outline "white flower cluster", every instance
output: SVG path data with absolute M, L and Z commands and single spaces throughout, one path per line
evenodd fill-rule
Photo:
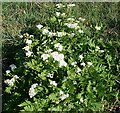
M 57 8 L 62 8 L 66 6 L 62 4 L 56 4 Z
M 68 4 L 67 7 L 74 7 L 76 5 L 74 4 Z
M 78 66 L 77 68 L 77 73 L 80 73 L 81 71 L 81 70 Z
M 66 35 L 66 32 L 57 32 L 57 36 L 60 37 L 62 37 Z
M 83 54 L 81 54 L 80 56 L 79 54 L 80 61 L 82 61 L 84 57 L 83 58 Z M 83 62 L 79 65 L 83 66 L 87 65 Z
M 63 48 L 61 44 L 59 43 L 55 44 L 54 47 L 58 49 L 60 51 L 62 51 L 62 47 Z
M 47 77 L 52 78 L 53 78 L 53 74 L 49 73 L 48 73 Z
M 81 21 L 85 21 L 85 19 L 81 17 L 79 17 L 80 22 Z
M 26 56 L 30 57 L 32 53 L 30 50 L 30 46 L 28 45 L 32 44 L 32 40 L 27 39 L 26 42 L 26 44 L 29 44 L 23 48 L 26 52 Z
M 65 95 L 63 91 L 60 91 L 59 93 L 60 95 L 60 99 L 63 100 L 69 97 L 69 94 L 68 93 L 66 94 Z
M 83 62 L 79 65 L 83 66 L 87 65 Z
M 56 12 L 56 16 L 58 17 L 62 16 L 60 17 L 65 17 L 66 14 L 64 13 Z M 60 21 L 59 19 L 58 21 Z
M 54 60 L 59 62 L 59 67 L 65 66 L 66 68 L 67 64 L 64 60 L 64 54 L 60 54 L 56 51 L 52 52 L 50 48 L 50 51 L 46 51 L 46 52 L 50 52 L 50 54 L 48 54 L 46 53 L 41 55 L 41 57 L 44 61 L 48 59 L 50 56 L 51 55 L 52 56 Z M 61 51 L 62 50 L 62 46 L 60 44 L 60 47 L 59 44 L 55 45 L 55 47 L 59 49 Z
M 46 28 L 45 27 L 42 31 L 43 36 L 44 35 L 49 34 L 49 30 Z
M 73 18 L 68 18 L 67 21 L 75 21 L 75 19 Z
M 59 52 L 52 52 L 51 54 L 54 59 L 55 60 L 59 62 L 59 67 L 65 66 L 66 68 L 67 64 L 64 60 L 64 55 L 62 54 L 57 53 Z
M 58 86 L 56 85 L 58 84 L 54 81 L 50 81 L 50 85 Z
M 44 26 L 40 24 L 39 24 L 35 26 L 39 29 L 40 29 Z
M 45 50 L 45 53 L 49 53 L 53 51 L 52 49 L 47 49 L 49 50 Z
M 17 68 L 15 64 L 12 64 L 8 67 L 10 67 L 13 72 L 16 68 Z M 8 71 L 7 73 L 9 73 Z
M 32 42 L 32 40 L 27 39 L 26 42 L 26 44 L 31 44 Z
M 101 27 L 96 25 L 95 28 L 97 30 L 101 30 Z
M 35 93 L 35 88 L 36 88 L 38 84 L 36 83 L 30 86 L 32 87 L 29 89 L 29 94 L 30 98 L 34 97 L 37 93 L 36 91 Z
M 95 50 L 98 51 L 100 51 L 102 54 L 104 51 L 105 50 L 100 50 L 100 47 L 98 46 L 96 46 Z
M 48 59 L 50 56 L 49 54 L 42 54 L 41 56 L 44 61 Z
M 87 63 L 90 67 L 92 64 L 92 62 L 87 62 Z
M 72 62 L 71 65 L 75 67 L 77 66 L 77 62 Z
M 73 37 L 75 36 L 75 33 L 72 33 L 70 34 L 67 35 Z
M 65 25 L 69 28 L 79 29 L 77 28 L 79 28 L 78 23 L 66 23 L 63 25 Z
M 83 60 L 84 56 L 83 58 L 83 54 L 82 54 L 80 55 L 79 56 L 80 60 Z
M 8 84 L 9 86 L 13 86 L 15 82 L 19 77 L 16 75 L 14 75 L 13 78 L 5 80 L 4 83 Z
M 61 13 L 60 12 L 56 12 L 56 16 L 60 16 Z
M 78 32 L 80 33 L 84 33 L 83 30 L 79 29 Z
M 10 70 L 6 70 L 6 74 L 9 74 L 10 72 Z

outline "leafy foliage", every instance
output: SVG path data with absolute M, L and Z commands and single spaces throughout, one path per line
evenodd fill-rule
M 117 59 L 116 52 L 110 41 L 105 42 L 101 35 L 104 31 L 106 26 L 102 23 L 98 23 L 98 25 L 92 24 L 90 26 L 86 26 L 86 20 L 83 18 L 78 18 L 75 16 L 67 15 L 67 11 L 68 12 L 74 9 L 72 5 L 61 5 L 61 8 L 55 8 L 54 12 L 52 17 L 47 18 L 46 21 L 38 24 L 35 24 L 29 27 L 20 33 L 21 40 L 15 45 L 20 48 L 16 53 L 15 57 L 16 63 L 16 68 L 9 73 L 5 72 L 8 79 L 4 81 L 7 84 L 5 92 L 12 96 L 14 98 L 9 100 L 6 105 L 7 110 L 10 110 L 9 104 L 13 102 L 18 106 L 19 110 L 22 111 L 70 111 L 74 110 L 83 111 L 88 110 L 97 111 L 101 111 L 106 110 L 104 106 L 108 105 L 111 101 L 119 99 L 119 91 L 116 86 L 117 86 L 116 81 L 118 78 L 118 64 Z M 15 79 L 12 79 L 15 75 L 19 76 Z M 67 9 L 66 13 L 63 12 Z M 16 103 L 16 99 L 18 100 Z

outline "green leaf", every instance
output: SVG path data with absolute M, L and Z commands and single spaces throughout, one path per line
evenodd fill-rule
M 50 101 L 51 100 L 55 100 L 57 95 L 55 93 L 51 93 L 49 96 Z

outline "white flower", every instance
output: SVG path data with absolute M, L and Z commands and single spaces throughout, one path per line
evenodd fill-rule
M 57 8 L 61 8 L 66 6 L 62 4 L 56 4 Z
M 36 88 L 38 84 L 37 83 L 33 83 L 35 84 L 31 85 L 31 88 Z
M 75 34 L 73 33 L 69 34 L 68 32 L 68 36 L 74 37 Z
M 53 33 L 51 32 L 49 32 L 48 36 L 51 37 L 53 36 Z
M 58 57 L 59 53 L 57 52 L 52 52 L 51 54 L 54 59 L 56 60 L 57 58 L 55 57 Z
M 24 50 L 29 51 L 30 47 L 31 46 L 26 46 L 22 49 L 26 49 Z
M 18 36 L 21 38 L 23 38 L 23 35 Z
M 60 96 L 61 95 L 65 93 L 62 91 L 59 92 Z
M 80 102 L 84 103 L 82 102 L 84 102 L 83 98 L 80 98 Z
M 85 66 L 86 65 L 83 61 L 83 63 L 81 63 L 81 66 Z
M 64 60 L 64 55 L 62 54 L 57 54 L 57 52 L 53 52 L 52 54 L 52 58 L 53 56 L 54 60 L 59 61 Z
M 58 43 L 53 46 L 56 48 L 58 48 L 59 51 L 62 51 L 62 47 L 63 48 L 61 44 L 59 43 Z
M 35 26 L 38 27 L 36 28 L 40 29 L 44 26 L 40 24 Z
M 77 63 L 78 62 L 72 62 L 71 65 L 75 67 Z
M 71 7 L 75 6 L 75 4 L 69 4 L 66 6 Z
M 15 81 L 15 79 L 13 77 L 12 79 L 8 79 L 3 82 L 7 84 L 10 86 L 13 86 Z
M 50 85 L 58 86 L 56 85 L 58 84 L 54 81 L 50 81 Z
M 87 64 L 91 66 L 93 64 L 91 62 L 87 62 Z
M 27 37 L 29 37 L 29 34 L 27 33 L 22 34 Z
M 49 33 L 48 29 L 43 29 L 42 34 L 44 35 Z
M 60 12 L 56 12 L 56 16 L 60 16 Z
M 59 54 L 58 57 L 57 61 L 65 60 L 64 59 L 64 54 Z
M 31 51 L 27 51 L 26 54 L 26 56 L 30 57 L 32 53 Z
M 62 51 L 62 47 L 63 48 L 61 44 L 58 48 L 59 51 Z
M 78 30 L 79 33 L 84 33 L 83 30 L 79 29 L 81 30 Z
M 57 36 L 60 37 L 65 36 L 67 34 L 64 32 L 57 32 Z
M 80 22 L 81 21 L 85 21 L 85 19 L 81 17 L 79 17 Z
M 17 67 L 15 66 L 17 65 L 12 64 L 8 67 L 10 67 L 13 72 Z
M 96 25 L 95 28 L 97 30 L 101 30 L 101 27 Z
M 81 72 L 81 70 L 78 66 L 77 71 L 77 73 Z
M 64 66 L 65 68 L 67 65 L 67 63 L 63 60 L 61 60 L 59 66 L 60 67 Z
M 56 52 L 53 52 L 51 53 L 52 57 L 57 56 L 59 53 L 55 51 Z
M 36 91 L 35 93 L 35 88 L 36 88 L 38 84 L 36 83 L 30 86 L 32 87 L 29 89 L 29 94 L 30 98 L 34 97 L 37 93 Z
M 103 50 L 99 50 L 103 53 L 105 51 Z
M 48 59 L 50 56 L 49 54 L 42 54 L 41 56 L 43 59 L 44 60 Z
M 53 36 L 56 36 L 56 33 L 52 33 Z
M 73 84 L 76 85 L 78 83 L 75 81 L 73 81 Z
M 15 74 L 13 78 L 15 79 L 17 79 L 20 78 L 16 75 Z
M 67 14 L 63 13 L 60 15 L 64 17 L 64 16 Z
M 60 97 L 61 100 L 63 100 L 69 97 L 69 94 L 62 94 Z
M 65 25 L 69 28 L 75 28 L 75 29 L 79 28 L 78 23 L 65 23 Z
M 48 73 L 47 77 L 52 78 L 53 78 L 53 74 Z
M 26 42 L 27 44 L 31 44 L 32 42 L 32 40 L 28 40 L 27 38 Z
M 72 18 L 69 18 L 66 20 L 70 21 L 74 21 L 76 19 Z
M 49 50 L 45 50 L 45 53 L 49 53 L 53 51 L 52 49 L 47 49 Z
M 84 56 L 83 58 L 83 54 L 82 54 L 80 55 L 79 56 L 80 60 L 83 60 Z
M 99 46 L 96 46 L 96 51 L 100 50 Z
M 30 37 L 34 37 L 34 35 L 30 35 L 29 37 L 32 38 Z
M 6 74 L 9 74 L 10 72 L 10 70 L 6 70 Z

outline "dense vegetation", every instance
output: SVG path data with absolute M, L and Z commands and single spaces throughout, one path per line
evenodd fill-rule
M 119 16 L 119 9 L 118 7 L 119 3 L 80 3 L 70 4 L 62 3 L 64 4 L 48 3 L 3 3 L 3 30 L 3 75 L 3 111 L 12 111 L 17 112 L 21 110 L 30 111 L 69 111 L 73 110 L 84 111 L 88 110 L 95 111 L 113 111 L 113 109 L 117 104 L 116 110 L 118 110 L 120 102 L 119 101 L 120 97 L 119 90 L 120 81 L 119 83 L 119 74 L 120 72 L 119 67 L 120 63 L 119 59 L 120 53 L 119 54 L 120 40 L 119 28 L 120 23 Z

